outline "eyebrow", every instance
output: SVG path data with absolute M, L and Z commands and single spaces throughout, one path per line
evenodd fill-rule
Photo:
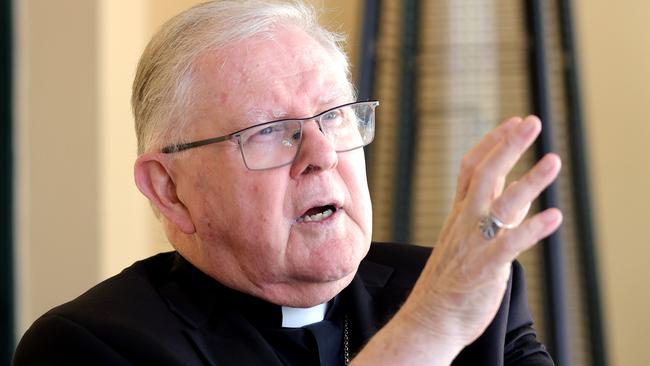
M 343 98 L 352 97 L 350 91 L 344 89 L 348 88 L 343 88 L 338 90 L 334 89 L 330 90 L 329 94 L 322 94 L 319 98 L 319 105 L 330 106 L 336 101 Z
M 286 113 L 281 111 L 270 111 L 257 108 L 253 108 L 246 113 L 246 119 L 248 123 L 256 124 L 281 118 L 283 118 Z
M 271 110 L 271 111 L 258 108 L 252 108 L 246 114 L 247 122 L 253 125 L 285 118 L 290 115 L 286 110 L 280 109 Z M 322 109 L 324 110 L 335 106 L 331 105 L 336 101 L 353 96 L 349 91 L 342 89 L 338 90 L 332 90 L 328 93 L 320 95 L 318 101 L 319 106 L 324 106 Z M 295 117 L 299 119 L 303 117 Z

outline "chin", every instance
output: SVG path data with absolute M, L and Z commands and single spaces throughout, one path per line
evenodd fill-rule
M 348 286 L 354 277 L 356 270 L 347 275 L 331 281 L 321 282 L 313 286 L 309 286 L 305 287 L 305 291 L 301 293 L 299 297 L 295 300 L 296 307 L 309 307 L 324 303 L 329 301 L 340 293 L 344 289 Z
M 316 256 L 306 263 L 307 266 L 300 268 L 301 276 L 303 281 L 317 283 L 331 283 L 352 278 L 356 272 L 363 256 L 359 253 L 349 253 L 349 255 L 340 255 L 344 253 L 339 252 L 337 255 L 324 258 Z
M 338 275 L 313 272 L 303 273 L 294 276 L 292 281 L 277 284 L 268 284 L 265 286 L 258 286 L 253 294 L 265 300 L 279 305 L 303 308 L 310 307 L 327 302 L 339 294 L 352 280 L 356 272 L 356 267 L 355 270 L 350 271 L 345 275 Z

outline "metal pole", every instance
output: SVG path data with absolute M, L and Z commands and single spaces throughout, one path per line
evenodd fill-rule
M 596 250 L 592 222 L 586 156 L 583 138 L 581 101 L 577 67 L 576 47 L 574 39 L 572 9 L 570 0 L 558 0 L 558 12 L 560 22 L 561 42 L 564 58 L 564 79 L 566 94 L 566 103 L 568 118 L 568 134 L 571 164 L 572 184 L 576 223 L 576 231 L 579 249 L 587 302 L 590 343 L 590 348 L 593 366 L 604 366 L 607 362 L 601 312 Z
M 377 37 L 379 22 L 380 0 L 365 0 L 363 8 L 363 18 L 361 34 L 360 53 L 358 64 L 358 78 L 357 80 L 358 100 L 368 100 L 373 98 L 376 51 Z M 371 164 L 367 163 L 372 160 L 372 153 L 373 145 L 371 144 L 364 148 L 366 164 L 366 171 L 370 168 Z
M 12 38 L 13 33 L 12 24 L 12 11 L 11 0 L 0 0 L 0 159 L 3 163 L 0 163 L 0 363 L 10 365 L 14 347 L 14 328 L 13 243 L 13 157 L 12 132 L 12 87 L 13 83 L 12 76 L 13 51 Z
M 531 80 L 532 88 L 532 103 L 534 111 L 543 122 L 543 129 L 536 146 L 538 158 L 553 150 L 553 123 L 550 92 L 548 84 L 548 77 L 545 35 L 545 15 L 542 4 L 543 0 L 531 0 L 526 2 L 531 44 L 530 51 Z M 549 349 L 558 365 L 570 365 L 571 358 L 569 353 L 564 273 L 563 267 L 564 259 L 560 234 L 559 230 L 544 241 L 543 248 L 547 291 L 548 327 L 548 334 L 552 337 L 548 343 Z M 557 207 L 557 182 L 541 193 L 540 199 L 541 209 Z
M 416 119 L 416 72 L 417 38 L 419 23 L 418 19 L 419 9 L 419 0 L 403 0 L 402 33 L 402 53 L 403 57 L 400 69 L 400 86 L 398 130 L 397 153 L 395 172 L 395 203 L 393 220 L 394 224 L 393 238 L 394 242 L 408 242 L 410 238 L 410 228 L 412 189 L 412 178 L 415 147 Z
M 376 0 L 365 0 L 363 8 L 363 17 L 360 48 L 360 55 L 358 65 L 358 78 L 357 87 L 359 100 L 366 100 L 371 99 L 373 95 L 374 85 L 375 60 L 376 56 L 376 46 L 379 18 L 380 1 Z

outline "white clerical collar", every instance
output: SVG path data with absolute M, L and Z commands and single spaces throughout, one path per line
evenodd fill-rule
M 327 302 L 310 308 L 295 308 L 282 306 L 282 327 L 294 328 L 298 328 L 318 322 L 322 321 L 325 317 L 327 306 Z

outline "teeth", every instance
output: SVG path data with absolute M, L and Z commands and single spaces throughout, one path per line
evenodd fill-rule
M 333 214 L 333 210 L 332 209 L 328 209 L 320 213 L 319 213 L 312 215 L 306 215 L 298 219 L 299 222 L 316 222 L 321 221 L 329 217 Z

